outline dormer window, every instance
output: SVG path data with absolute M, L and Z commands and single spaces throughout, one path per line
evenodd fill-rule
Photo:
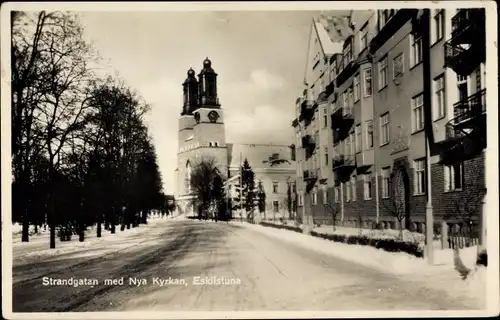
M 210 141 L 209 143 L 209 147 L 213 147 L 213 142 Z
M 352 43 L 350 38 L 349 40 L 347 40 L 343 50 L 344 67 L 346 67 L 347 66 L 349 62 L 351 62 L 353 58 L 352 51 Z
M 219 146 L 219 143 L 218 142 L 214 142 L 214 146 L 217 147 Z
M 394 15 L 396 11 L 395 9 L 387 9 L 379 11 L 379 30 L 381 30 Z

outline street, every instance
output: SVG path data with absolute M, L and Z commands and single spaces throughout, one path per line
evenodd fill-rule
M 62 259 L 57 261 L 38 261 L 13 267 L 13 312 L 115 311 L 245 311 L 268 310 L 455 310 L 470 309 L 474 307 L 469 301 L 456 301 L 440 291 L 433 291 L 416 285 L 412 282 L 327 255 L 305 249 L 233 223 L 183 220 L 174 220 L 148 226 L 151 230 L 131 239 L 127 246 L 115 251 L 88 257 Z M 73 286 L 55 285 L 58 280 L 71 278 L 84 281 L 97 278 L 98 284 Z M 104 284 L 105 279 L 119 279 L 123 278 L 124 284 Z M 220 284 L 195 284 L 205 277 Z M 49 277 L 55 283 L 46 286 Z

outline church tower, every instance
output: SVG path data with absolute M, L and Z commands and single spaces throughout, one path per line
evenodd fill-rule
M 190 184 L 190 175 L 196 163 L 206 157 L 210 157 L 215 159 L 221 172 L 226 176 L 228 172 L 228 152 L 226 144 L 223 110 L 220 105 L 217 90 L 217 74 L 212 67 L 211 61 L 207 57 L 203 63 L 203 67 L 196 81 L 194 69 L 188 70 L 186 79 L 183 84 L 183 105 L 179 122 L 177 169 L 176 199 L 184 212 L 191 214 L 193 209 L 189 205 L 192 194 Z

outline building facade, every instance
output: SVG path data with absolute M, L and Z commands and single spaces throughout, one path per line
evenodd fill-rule
M 456 220 L 457 202 L 467 198 L 476 201 L 484 190 L 484 149 L 486 145 L 485 94 L 485 43 L 484 36 L 474 38 L 473 34 L 484 31 L 484 9 L 440 10 L 393 9 L 358 11 L 353 12 L 349 19 L 350 32 L 329 59 L 330 83 L 322 92 L 329 102 L 332 140 L 323 149 L 332 147 L 331 160 L 332 179 L 327 181 L 328 189 L 333 190 L 332 197 L 318 202 L 313 188 L 304 192 L 298 204 L 304 204 L 303 211 L 312 215 L 312 222 L 318 224 L 331 222 L 333 215 L 327 213 L 333 207 L 324 203 L 333 203 L 338 213 L 335 217 L 345 224 L 369 226 L 378 223 L 384 227 L 397 228 L 396 215 L 404 215 L 403 221 L 405 228 L 424 231 L 426 193 L 430 188 L 435 219 Z M 426 169 L 426 135 L 431 137 L 430 153 L 431 183 L 428 189 Z M 318 94 L 309 105 L 317 105 L 322 96 Z M 294 123 L 297 127 L 304 116 L 302 112 Z
M 186 79 L 183 84 L 183 107 L 179 118 L 178 137 L 177 167 L 175 171 L 176 183 L 175 197 L 178 211 L 187 215 L 194 215 L 195 211 L 192 205 L 192 200 L 194 196 L 191 186 L 191 174 L 195 168 L 197 162 L 205 158 L 214 159 L 219 170 L 224 174 L 225 178 L 232 181 L 230 185 L 238 184 L 238 179 L 229 179 L 238 175 L 242 163 L 246 158 L 256 175 L 256 186 L 261 180 L 266 196 L 266 209 L 273 215 L 286 216 L 290 214 L 286 205 L 288 196 L 287 187 L 294 188 L 295 174 L 294 148 L 282 145 L 262 144 L 243 145 L 226 142 L 226 136 L 224 118 L 224 110 L 219 102 L 217 86 L 217 74 L 212 67 L 211 61 L 207 58 L 203 63 L 203 67 L 197 78 L 193 69 L 188 70 Z

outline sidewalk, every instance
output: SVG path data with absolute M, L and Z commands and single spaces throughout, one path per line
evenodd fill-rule
M 486 268 L 479 268 L 476 272 L 475 264 L 477 247 L 466 248 L 460 251 L 460 255 L 464 264 L 472 270 L 470 274 L 466 280 L 462 280 L 458 272 L 454 270 L 452 250 L 440 250 L 435 253 L 435 263 L 431 267 L 426 260 L 403 253 L 391 253 L 368 246 L 352 245 L 338 243 L 315 237 L 286 230 L 245 223 L 238 223 L 238 225 L 246 227 L 271 237 L 277 238 L 284 241 L 358 264 L 414 282 L 430 289 L 437 289 L 445 291 L 453 297 L 467 299 L 476 299 L 480 305 L 485 305 L 486 295 Z

